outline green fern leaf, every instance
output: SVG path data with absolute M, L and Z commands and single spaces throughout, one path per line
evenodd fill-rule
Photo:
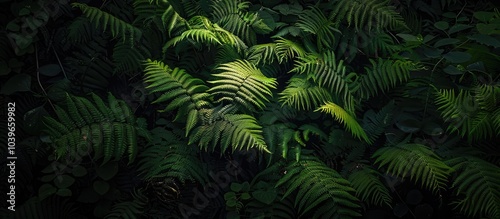
M 319 111 L 327 113 L 331 115 L 339 122 L 346 126 L 347 130 L 351 132 L 352 133 L 354 137 L 361 139 L 368 143 L 372 143 L 363 129 L 359 124 L 354 117 L 344 110 L 343 108 L 332 102 L 327 102 L 316 110 L 314 111 Z
M 84 15 L 89 18 L 91 22 L 95 23 L 95 27 L 101 27 L 105 31 L 109 28 L 113 37 L 118 37 L 120 34 L 123 39 L 125 39 L 128 32 L 131 39 L 138 39 L 142 36 L 141 30 L 137 28 L 126 22 L 108 13 L 101 10 L 101 9 L 89 6 L 85 4 L 79 3 L 71 3 L 72 7 L 75 7 L 81 9 Z
M 341 175 L 318 160 L 307 157 L 298 162 L 287 165 L 285 175 L 277 182 L 276 187 L 283 186 L 287 189 L 283 197 L 284 199 L 293 192 L 299 190 L 295 199 L 295 204 L 302 216 L 308 212 L 315 218 L 351 218 L 361 216 L 358 212 L 358 200 L 353 194 L 355 191 L 347 180 L 343 179 Z M 314 213 L 310 212 L 311 209 L 315 209 Z
M 476 157 L 459 155 L 459 157 L 446 161 L 451 167 L 457 170 L 458 175 L 453 182 L 453 187 L 458 195 L 464 195 L 464 198 L 460 198 L 460 200 L 454 203 L 460 211 L 472 217 L 476 217 L 478 215 L 486 215 L 490 218 L 500 218 L 500 168 L 482 159 Z
M 272 96 L 272 92 L 271 89 L 276 88 L 276 79 L 266 77 L 261 71 L 248 61 L 244 60 L 238 60 L 233 62 L 222 64 L 218 69 L 224 72 L 212 75 L 217 78 L 217 80 L 208 82 L 216 85 L 209 90 L 214 96 L 219 97 L 217 102 L 227 101 L 232 104 L 239 105 L 250 110 L 261 109 L 265 108 L 265 103 L 269 101 L 268 96 Z
M 387 172 L 388 172 L 396 176 L 405 177 L 409 176 L 411 181 L 420 182 L 422 186 L 435 192 L 446 188 L 446 184 L 453 169 L 447 165 L 432 151 L 426 146 L 419 144 L 402 144 L 391 147 L 384 147 L 377 150 L 372 156 L 376 158 L 375 163 L 382 167 L 387 165 Z

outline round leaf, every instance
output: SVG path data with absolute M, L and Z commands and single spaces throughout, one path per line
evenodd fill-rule
M 230 187 L 232 191 L 236 192 L 240 192 L 242 188 L 242 185 L 238 183 L 232 183 Z
M 449 23 L 445 21 L 438 21 L 440 22 L 436 22 L 434 25 L 437 29 L 445 31 L 443 30 L 445 30 L 449 28 Z
M 76 180 L 72 177 L 68 175 L 60 175 L 62 176 L 58 176 L 53 180 L 56 187 L 61 188 L 66 188 L 72 185 L 75 181 Z
M 48 174 L 50 175 L 46 175 L 40 178 L 42 179 L 39 179 L 43 182 L 48 182 L 52 181 L 55 177 L 57 175 L 53 174 Z
M 42 200 L 51 195 L 55 193 L 58 190 L 53 185 L 49 184 L 44 184 L 39 188 L 38 193 L 40 200 Z
M 100 181 L 95 181 L 93 184 L 94 192 L 95 190 L 97 194 L 102 195 L 106 194 L 109 190 L 110 186 L 107 182 L 98 180 Z
M 243 200 L 247 200 L 251 198 L 250 194 L 245 192 L 246 193 L 242 193 L 241 195 L 241 199 Z
M 31 83 L 31 76 L 30 76 L 26 74 L 19 74 L 12 77 L 6 82 L 3 85 L 1 91 L 0 89 L 0 94 L 10 95 L 16 92 L 19 92 L 30 91 Z
M 58 75 L 61 71 L 61 69 L 59 65 L 57 64 L 49 64 L 47 65 L 41 66 L 39 69 L 40 74 L 43 75 L 52 77 Z
M 66 188 L 62 189 L 60 189 L 55 193 L 58 195 L 64 197 L 68 197 L 72 195 L 72 191 Z
M 460 40 L 453 38 L 445 38 L 443 39 L 442 39 L 438 41 L 434 44 L 434 47 L 439 47 L 448 45 L 455 44 L 460 42 Z
M 83 167 L 79 165 L 75 166 L 72 170 L 72 174 L 76 177 L 81 177 L 86 175 L 87 174 L 87 170 Z
M 118 163 L 116 162 L 109 162 L 99 167 L 96 171 L 98 176 L 104 180 L 106 181 L 114 177 L 118 172 Z

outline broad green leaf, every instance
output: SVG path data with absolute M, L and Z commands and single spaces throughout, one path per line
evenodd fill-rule
M 56 187 L 61 188 L 66 188 L 72 185 L 75 181 L 76 180 L 72 177 L 68 175 L 63 175 L 55 177 L 53 181 L 56 186 Z
M 491 20 L 495 15 L 495 13 L 491 12 L 479 11 L 477 11 L 473 13 L 474 18 L 475 18 L 482 22 L 487 22 Z
M 434 44 L 434 47 L 439 47 L 448 45 L 455 44 L 461 41 L 455 38 L 445 38 L 443 39 L 442 39 L 438 41 Z
M 50 184 L 43 184 L 38 190 L 38 196 L 40 200 L 42 200 L 49 196 L 53 194 L 57 191 L 57 188 Z
M 70 189 L 64 188 L 65 189 L 61 189 L 57 190 L 56 194 L 63 197 L 68 197 L 72 195 L 72 191 Z
M 275 190 L 271 190 L 265 191 L 260 190 L 252 192 L 252 196 L 257 200 L 268 205 L 272 203 L 275 199 L 277 195 L 276 191 Z
M 461 63 L 469 61 L 472 57 L 469 53 L 463 52 L 450 52 L 446 54 L 443 57 L 450 62 L 455 63 Z
M 461 75 L 465 72 L 463 71 L 462 71 L 456 67 L 452 65 L 449 65 L 443 69 L 444 72 L 451 75 Z
M 469 36 L 468 38 L 482 44 L 496 48 L 500 47 L 500 40 L 491 36 L 490 36 L 483 34 L 475 34 L 477 35 Z
M 437 29 L 445 31 L 443 30 L 445 30 L 449 28 L 449 23 L 445 21 L 439 21 L 434 24 L 434 25 Z
M 31 76 L 26 74 L 19 74 L 12 77 L 6 82 L 2 85 L 2 89 L 0 90 L 0 94 L 10 95 L 16 92 L 19 92 L 30 91 L 31 83 Z
M 102 166 L 98 167 L 96 171 L 98 176 L 102 178 L 102 179 L 106 181 L 114 177 L 118 172 L 118 163 L 116 162 L 108 162 Z
M 74 167 L 73 166 L 72 172 L 73 176 L 77 177 L 81 177 L 86 175 L 87 174 L 87 170 L 83 167 L 79 165 L 78 165 Z
M 398 36 L 405 40 L 405 41 L 412 42 L 417 42 L 421 41 L 418 37 L 410 34 L 400 34 L 402 33 L 396 35 Z
M 58 75 L 61 71 L 61 69 L 59 65 L 57 64 L 49 64 L 47 65 L 41 66 L 39 70 L 40 74 L 43 75 L 52 77 Z
M 93 183 L 93 188 L 96 193 L 100 195 L 103 195 L 109 191 L 110 186 L 108 182 L 98 180 Z
M 453 26 L 448 30 L 448 34 L 450 34 L 450 35 L 457 32 L 468 29 L 473 27 L 474 26 L 463 24 L 457 24 Z

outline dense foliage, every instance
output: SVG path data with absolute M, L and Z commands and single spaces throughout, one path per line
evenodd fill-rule
M 0 70 L 2 102 L 16 102 L 16 212 L 2 208 L 3 218 L 388 218 L 500 218 L 500 12 L 493 1 L 432 0 L 261 0 L 124 0 L 110 1 L 0 0 Z M 7 178 L 7 147 L 1 147 L 2 180 Z M 7 109 L 2 105 L 1 128 L 7 127 Z M 7 137 L 2 130 L 1 141 L 6 146 Z M 2 182 L 1 191 L 9 191 Z

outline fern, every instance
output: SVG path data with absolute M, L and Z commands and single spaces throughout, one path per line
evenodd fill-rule
M 200 110 L 211 104 L 205 100 L 210 96 L 206 92 L 208 89 L 200 79 L 194 78 L 179 68 L 172 69 L 160 62 L 148 60 L 145 63 L 145 77 L 144 82 L 150 84 L 146 86 L 150 93 L 162 92 L 161 96 L 152 103 L 170 102 L 163 111 L 170 111 L 178 109 L 176 120 L 187 114 L 186 135 L 187 136 L 192 128 L 197 124 Z
M 402 17 L 394 10 L 396 9 L 392 6 L 388 6 L 389 0 L 374 0 L 360 1 L 340 0 L 335 6 L 332 12 L 334 14 L 337 21 L 345 20 L 348 25 L 354 25 L 357 30 L 364 30 L 366 27 L 370 32 L 373 28 L 378 29 L 388 28 L 391 29 L 407 29 Z
M 208 81 L 211 83 L 216 85 L 208 91 L 218 98 L 217 102 L 227 101 L 232 104 L 239 105 L 250 110 L 263 109 L 266 102 L 270 102 L 267 96 L 272 96 L 271 89 L 276 88 L 276 79 L 267 77 L 262 74 L 262 72 L 249 62 L 245 60 L 238 60 L 233 62 L 222 64 L 218 69 L 224 72 L 212 75 L 218 79 L 214 81 Z
M 291 72 L 301 73 L 301 74 L 305 73 L 313 79 L 320 87 L 324 87 L 335 95 L 343 100 L 346 109 L 350 112 L 354 112 L 355 103 L 354 92 L 357 89 L 351 79 L 357 75 L 354 73 L 346 74 L 346 70 L 342 60 L 337 63 L 335 55 L 332 51 L 328 51 L 321 55 L 317 55 L 311 54 L 307 56 L 299 58 Z
M 66 60 L 68 64 L 68 77 L 83 87 L 88 87 L 88 88 L 104 90 L 109 88 L 109 79 L 113 74 L 113 63 L 105 56 L 107 49 L 106 41 L 101 38 L 97 37 L 86 44 L 79 47 L 80 49 L 73 52 Z
M 474 88 L 473 91 L 462 90 L 456 95 L 454 90 L 447 90 L 441 89 L 436 92 L 436 104 L 438 107 L 438 111 L 441 111 L 441 115 L 445 120 L 453 123 L 448 127 L 448 131 L 454 132 L 458 132 L 462 137 L 467 136 L 469 140 L 480 139 L 487 139 L 492 137 L 499 136 L 498 127 L 497 117 L 494 110 L 498 107 L 498 101 L 496 101 L 500 95 L 500 86 L 487 86 L 485 85 Z
M 333 43 L 335 42 L 335 38 L 334 33 L 336 32 L 340 33 L 340 31 L 335 28 L 335 24 L 326 17 L 321 10 L 315 7 L 311 7 L 309 10 L 305 10 L 301 13 L 297 22 L 296 26 L 302 30 L 303 32 L 316 35 L 316 40 L 318 49 L 326 47 L 327 48 L 332 47 Z
M 56 157 L 59 158 L 63 156 L 82 156 L 76 154 L 88 149 L 90 145 L 95 153 L 96 160 L 104 155 L 103 165 L 112 158 L 116 160 L 121 159 L 124 153 L 128 152 L 129 163 L 133 162 L 137 154 L 137 137 L 140 135 L 149 138 L 148 133 L 136 124 L 136 120 L 129 107 L 122 101 L 118 101 L 110 93 L 108 96 L 108 106 L 97 95 L 92 94 L 93 103 L 85 98 L 78 97 L 66 96 L 66 110 L 56 105 L 55 109 L 58 120 L 51 117 L 44 118 L 45 131 L 50 137 L 56 152 Z
M 500 218 L 500 168 L 488 162 L 476 157 L 459 155 L 461 156 L 452 159 L 446 162 L 448 164 L 453 168 L 457 170 L 458 174 L 453 183 L 453 187 L 457 195 L 464 195 L 455 203 L 460 210 L 462 212 L 472 217 L 476 217 L 478 215 L 485 215 L 491 218 Z
M 352 115 L 345 111 L 343 108 L 332 102 L 326 102 L 326 103 L 316 110 L 317 111 L 321 111 L 327 113 L 331 115 L 339 122 L 345 125 L 348 131 L 350 131 L 353 135 L 353 136 L 363 140 L 368 143 L 372 143 L 363 129 Z
M 246 114 L 226 114 L 220 109 L 212 109 L 208 110 L 204 110 L 202 116 L 202 124 L 194 129 L 189 138 L 189 144 L 198 142 L 199 147 L 208 151 L 209 144 L 211 143 L 211 148 L 213 152 L 218 144 L 220 145 L 221 153 L 225 152 L 230 146 L 233 151 L 243 149 L 258 148 L 258 149 L 269 153 L 266 144 L 262 135 L 262 127 L 259 125 L 254 117 Z
M 360 87 L 359 92 L 361 97 L 367 99 L 370 97 L 378 95 L 379 90 L 383 92 L 395 87 L 399 83 L 406 82 L 410 77 L 410 71 L 416 70 L 414 62 L 409 61 L 378 59 L 376 60 L 378 61 L 370 60 L 371 68 L 365 67 L 366 75 L 362 75 L 360 81 Z
M 268 27 L 258 24 L 263 24 L 261 19 L 259 19 L 258 14 L 254 12 L 255 13 L 246 12 L 249 6 L 250 2 L 244 2 L 232 0 L 216 0 L 212 5 L 213 10 L 212 14 L 216 23 L 218 23 L 223 28 L 234 34 L 240 38 L 249 45 L 253 45 L 256 44 L 256 32 L 262 29 L 255 27 Z
M 133 200 L 131 201 L 126 201 L 120 202 L 113 204 L 113 205 L 110 212 L 104 217 L 105 219 L 112 218 L 128 218 L 132 219 L 139 218 L 143 213 L 143 209 L 146 205 L 148 201 L 148 199 L 144 194 L 143 195 L 141 190 L 137 190 L 132 194 Z
M 356 191 L 356 196 L 360 198 L 362 201 L 367 202 L 371 204 L 380 206 L 385 205 L 390 207 L 392 202 L 392 198 L 388 190 L 380 180 L 381 174 L 377 171 L 369 167 L 364 167 L 363 169 L 356 171 L 349 175 L 348 179 L 351 183 L 353 187 Z
M 279 62 L 282 63 L 287 61 L 296 57 L 301 57 L 305 56 L 306 52 L 303 47 L 299 44 L 293 41 L 284 38 L 280 38 L 276 40 L 276 53 L 279 58 Z
M 282 198 L 288 197 L 293 192 L 297 190 L 297 194 L 295 198 L 295 205 L 302 216 L 308 212 L 315 218 L 351 218 L 359 216 L 358 209 L 358 200 L 353 194 L 355 191 L 347 180 L 334 170 L 328 167 L 323 163 L 316 159 L 310 158 L 306 158 L 298 162 L 287 165 L 285 175 L 277 182 L 276 187 L 283 186 L 287 189 Z M 314 213 L 309 210 L 315 209 Z
M 109 29 L 113 37 L 121 36 L 124 40 L 128 33 L 131 40 L 138 39 L 140 38 L 142 34 L 141 30 L 122 20 L 108 13 L 103 11 L 98 8 L 92 7 L 85 4 L 79 3 L 71 3 L 72 7 L 75 7 L 80 9 L 86 17 L 88 17 L 92 23 L 94 23 L 96 27 L 101 27 L 105 31 Z
M 140 155 L 140 161 L 138 170 L 142 172 L 142 175 L 145 180 L 149 180 L 157 178 L 171 178 L 176 179 L 183 183 L 187 180 L 200 182 L 204 185 L 207 181 L 204 173 L 205 169 L 201 163 L 197 158 L 195 150 L 184 142 L 180 140 L 172 133 L 160 127 L 159 127 L 152 130 L 153 138 L 154 139 Z
M 163 48 L 164 54 L 167 50 L 167 49 L 181 42 L 189 39 L 197 43 L 205 44 L 209 44 L 220 45 L 227 44 L 232 46 L 240 50 L 246 49 L 247 45 L 237 36 L 226 30 L 222 28 L 218 25 L 213 23 L 207 18 L 203 16 L 195 16 L 188 21 L 188 25 L 189 29 L 183 31 L 180 35 L 173 38 L 166 43 Z
M 393 117 L 392 111 L 394 110 L 394 102 L 392 101 L 381 109 L 377 114 L 372 110 L 368 110 L 365 114 L 363 120 L 363 128 L 366 132 L 371 142 L 374 142 L 383 132 L 388 126 L 392 124 L 391 122 Z
M 419 144 L 400 144 L 395 146 L 380 148 L 372 156 L 376 158 L 375 163 L 382 167 L 387 165 L 387 172 L 388 172 L 396 176 L 405 177 L 409 176 L 411 181 L 420 182 L 422 186 L 430 190 L 435 192 L 446 188 L 446 184 L 453 169 L 445 163 L 432 151 L 426 146 Z
M 136 45 L 132 42 L 127 42 L 128 40 L 122 42 L 118 42 L 115 46 L 113 50 L 113 59 L 115 63 L 115 72 L 129 73 L 136 71 L 140 68 L 143 61 L 146 57 L 150 57 L 151 55 L 145 47 L 140 45 Z
M 282 104 L 292 107 L 298 110 L 309 110 L 314 109 L 320 106 L 323 102 L 328 101 L 332 101 L 331 95 L 327 89 L 318 86 L 308 80 L 302 76 L 294 76 L 289 80 L 286 88 L 280 93 L 280 97 L 279 99 Z

